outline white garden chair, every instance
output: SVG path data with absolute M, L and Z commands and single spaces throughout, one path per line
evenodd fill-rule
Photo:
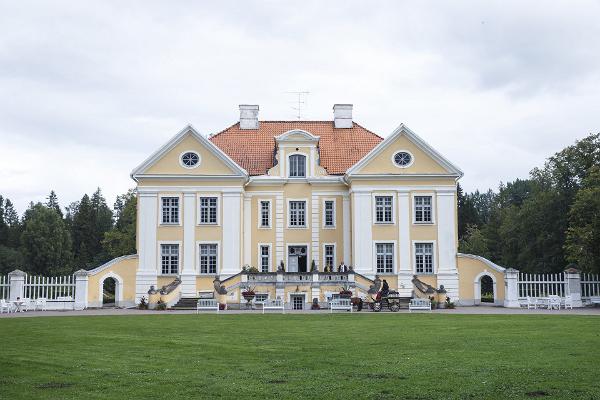
M 537 309 L 537 298 L 528 296 L 527 299 L 527 309 Z
M 548 305 L 548 309 L 551 310 L 553 309 L 560 310 L 561 302 L 561 298 L 557 295 L 549 295 Z
M 2 313 L 6 310 L 7 313 L 10 313 L 12 310 L 12 304 L 3 299 L 0 299 L 0 313 Z
M 39 310 L 46 311 L 46 307 L 47 299 L 45 298 L 37 298 L 35 302 L 35 310 Z
M 22 309 L 25 311 L 35 310 L 35 302 L 33 301 L 29 298 L 23 298 L 22 300 L 23 302 Z
M 563 302 L 564 309 L 573 309 L 573 303 L 572 296 L 570 295 L 564 297 Z

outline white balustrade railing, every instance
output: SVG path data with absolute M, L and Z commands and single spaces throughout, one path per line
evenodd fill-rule
M 73 300 L 75 296 L 75 279 L 73 275 L 53 277 L 49 277 L 26 275 L 23 290 L 23 297 L 31 299 L 44 298 L 48 300 L 56 300 L 59 298 L 71 297 Z
M 534 297 L 546 297 L 550 295 L 557 295 L 563 297 L 569 295 L 565 277 L 563 273 L 551 274 L 534 274 L 520 273 L 517 284 L 518 284 L 519 298 Z
M 583 273 L 580 275 L 581 279 L 581 295 L 582 299 L 587 300 L 592 297 L 596 297 L 600 296 L 600 275 L 594 274 Z

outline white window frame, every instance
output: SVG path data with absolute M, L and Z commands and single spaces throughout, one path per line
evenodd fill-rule
M 415 275 L 435 275 L 438 269 L 437 262 L 438 257 L 437 256 L 437 240 L 412 240 L 412 258 L 413 266 L 412 270 Z M 420 272 L 422 273 L 417 273 L 416 266 L 417 268 L 416 258 L 417 254 L 416 253 L 416 244 L 432 244 L 432 267 L 433 271 L 430 273 Z
M 267 272 L 271 272 L 273 268 L 272 265 L 272 243 L 258 243 L 257 247 L 258 251 L 257 256 L 257 268 L 259 272 L 263 272 L 262 269 L 262 247 L 268 247 L 269 251 L 268 260 L 268 268 Z
M 159 213 L 158 224 L 160 226 L 182 226 L 182 214 L 183 200 L 181 194 L 171 194 L 163 193 L 165 194 L 160 194 L 158 199 L 159 203 L 158 205 L 159 209 Z M 179 203 L 178 212 L 178 223 L 162 223 L 163 207 L 163 198 L 178 198 L 178 205 Z
M 287 163 L 287 166 L 286 164 L 287 170 L 287 178 L 292 179 L 307 179 L 309 176 L 308 172 L 309 162 L 309 155 L 306 154 L 302 152 L 292 152 L 288 154 L 287 155 L 286 159 Z M 292 156 L 303 156 L 305 161 L 304 168 L 304 176 L 291 176 L 291 160 L 290 160 Z
M 221 226 L 221 206 L 222 202 L 220 193 L 202 193 L 197 195 L 196 210 L 196 220 L 197 225 L 202 226 Z M 201 222 L 201 198 L 217 198 L 217 204 L 216 209 L 217 207 L 216 223 L 205 223 Z
M 287 227 L 289 229 L 309 229 L 309 221 L 310 217 L 309 210 L 309 204 L 308 199 L 305 198 L 301 199 L 287 199 Z M 290 205 L 291 202 L 305 202 L 305 225 L 290 225 L 291 220 Z
M 176 276 L 181 273 L 182 259 L 182 241 L 157 241 L 157 275 L 162 276 Z M 162 271 L 162 250 L 161 252 L 162 245 L 178 245 L 178 259 L 177 274 L 163 274 Z
M 255 295 L 256 296 L 253 302 L 256 304 L 264 304 L 264 302 L 270 298 L 270 294 L 267 292 L 256 292 Z M 266 294 L 266 299 L 264 300 L 257 300 L 257 299 L 259 295 L 261 296 L 265 296 Z
M 411 195 L 411 203 L 412 225 L 431 225 L 435 224 L 436 218 L 436 198 L 435 193 L 431 192 L 412 192 Z M 416 197 L 427 197 L 431 197 L 431 222 L 426 222 L 416 221 Z
M 373 240 L 372 246 L 373 268 L 373 273 L 380 275 L 392 275 L 396 273 L 397 269 L 397 265 L 398 249 L 396 240 Z M 392 244 L 392 272 L 377 272 L 377 244 Z
M 322 229 L 335 229 L 336 227 L 336 216 L 337 208 L 336 199 L 334 198 L 324 198 L 322 201 Z M 326 225 L 326 202 L 333 202 L 333 217 L 332 219 L 333 225 Z
M 324 271 L 325 268 L 327 264 L 326 263 L 326 246 L 333 246 L 333 258 L 332 271 L 335 271 L 337 260 L 337 247 L 336 243 L 323 243 L 322 248 L 323 259 L 322 270 Z
M 178 159 L 179 161 L 180 166 L 186 169 L 193 169 L 197 168 L 201 165 L 202 159 L 201 155 L 198 152 L 194 150 L 186 150 L 182 152 L 181 152 Z M 193 153 L 198 156 L 198 161 L 195 165 L 191 166 L 188 166 L 184 164 L 182 158 L 185 153 Z
M 261 229 L 272 229 L 273 223 L 272 214 L 273 216 L 272 199 L 258 199 L 257 205 L 258 215 L 258 228 Z M 268 202 L 269 204 L 269 225 L 267 226 L 263 226 L 262 223 L 262 203 L 264 202 Z
M 372 220 L 374 225 L 396 225 L 396 205 L 397 201 L 396 197 L 396 193 L 391 192 L 387 193 L 373 193 L 372 198 Z M 377 206 L 376 201 L 377 197 L 391 197 L 392 199 L 391 212 L 392 210 L 391 217 L 391 222 L 377 222 Z
M 197 266 L 196 270 L 198 275 L 205 276 L 212 276 L 220 274 L 221 268 L 221 241 L 196 241 L 196 254 L 197 252 L 196 260 Z M 200 245 L 217 245 L 217 251 L 216 258 L 217 256 L 216 265 L 216 273 L 201 273 L 201 256 Z
M 414 162 L 415 158 L 412 152 L 408 150 L 404 149 L 398 149 L 392 153 L 391 160 L 392 164 L 396 167 L 402 169 L 408 168 L 412 166 Z M 395 155 L 401 152 L 404 152 L 409 154 L 411 158 L 411 159 L 410 163 L 404 166 L 398 165 L 395 161 Z

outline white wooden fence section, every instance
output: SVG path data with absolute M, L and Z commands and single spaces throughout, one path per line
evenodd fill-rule
M 556 295 L 563 297 L 570 294 L 565 277 L 563 273 L 553 274 L 535 274 L 519 273 L 518 288 L 519 298 L 534 297 L 547 297 L 550 295 Z
M 592 297 L 600 296 L 600 275 L 596 274 L 581 273 L 580 278 L 581 276 L 581 296 L 583 300 L 588 300 Z
M 0 299 L 3 299 L 8 300 L 9 298 L 9 294 L 10 286 L 9 277 L 7 276 L 0 276 Z
M 53 277 L 34 276 L 26 275 L 25 278 L 23 297 L 31 299 L 44 298 L 48 300 L 56 300 L 59 298 L 69 297 L 74 300 L 75 294 L 75 278 L 73 275 Z

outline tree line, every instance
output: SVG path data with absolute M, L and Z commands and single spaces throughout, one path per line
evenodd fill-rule
M 554 273 L 564 271 L 571 263 L 584 272 L 600 273 L 600 134 L 592 134 L 546 159 L 544 167 L 532 169 L 528 179 L 520 179 L 500 185 L 497 191 L 464 193 L 460 187 L 458 193 L 459 251 L 481 255 L 503 266 L 516 268 L 523 272 L 540 273 Z
M 44 202 L 32 203 L 20 218 L 11 200 L 0 195 L 0 274 L 5 274 L 15 269 L 20 269 L 30 274 L 53 275 L 69 274 L 81 268 L 88 269 L 95 267 L 115 257 L 136 252 L 136 196 L 133 189 L 118 197 L 112 209 L 108 206 L 99 187 L 91 196 L 85 194 L 79 201 L 71 203 L 63 210 L 59 203 L 57 194 L 52 190 Z

